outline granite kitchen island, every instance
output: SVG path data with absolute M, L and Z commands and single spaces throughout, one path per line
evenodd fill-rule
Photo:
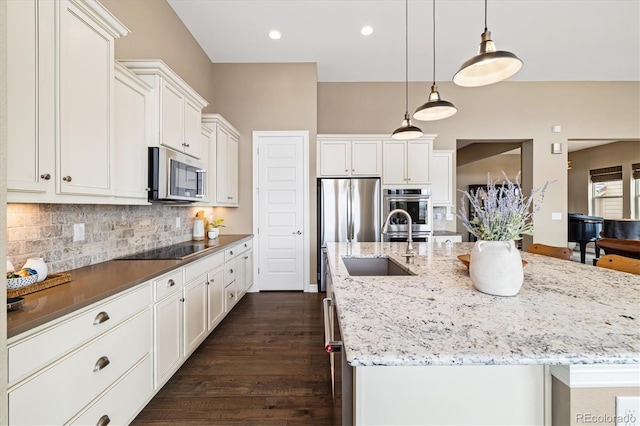
M 524 284 L 518 295 L 511 297 L 490 296 L 475 290 L 464 265 L 456 256 L 471 252 L 472 243 L 443 244 L 415 243 L 415 265 L 406 265 L 404 258 L 406 243 L 333 243 L 326 246 L 333 291 L 343 343 L 344 359 L 353 369 L 353 416 L 355 424 L 544 424 L 550 421 L 550 366 L 598 365 L 624 369 L 622 374 L 637 375 L 640 362 L 640 276 L 628 274 L 524 252 L 521 257 L 529 263 L 524 268 Z M 408 276 L 351 276 L 342 261 L 342 257 L 389 257 L 412 273 Z

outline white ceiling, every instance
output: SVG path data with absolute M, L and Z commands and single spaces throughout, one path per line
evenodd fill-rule
M 404 81 L 404 0 L 167 0 L 214 63 L 297 62 L 316 62 L 318 69 L 318 81 Z M 524 81 L 640 81 L 640 0 L 489 0 L 488 5 L 488 26 L 498 49 L 512 51 L 524 61 L 524 68 L 510 80 Z M 484 24 L 484 2 L 480 0 L 439 0 L 437 4 L 437 81 L 450 80 L 461 64 L 476 54 Z M 432 4 L 430 0 L 409 0 L 409 80 L 414 81 L 430 81 L 432 77 Z M 374 33 L 367 38 L 359 33 L 363 25 L 373 26 Z M 282 32 L 282 38 L 276 41 L 269 39 L 268 34 L 273 28 Z

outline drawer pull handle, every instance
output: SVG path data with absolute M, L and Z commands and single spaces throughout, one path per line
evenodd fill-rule
M 168 282 L 168 287 L 171 287 L 175 285 L 175 281 L 173 279 L 169 279 Z
M 105 356 L 101 356 L 97 361 L 94 367 L 93 372 L 97 372 L 103 369 L 110 364 L 109 358 Z
M 111 421 L 108 415 L 103 415 L 98 421 L 96 424 L 96 426 L 107 426 Z
M 102 311 L 103 312 L 98 313 L 95 318 L 93 322 L 93 325 L 98 325 L 107 321 L 111 318 L 109 316 L 106 312 Z
M 232 293 L 230 293 L 229 296 L 230 299 L 233 299 L 234 298 L 234 294 Z
M 180 302 L 185 302 L 185 298 L 180 298 L 180 300 L 179 298 Z
M 245 256 L 244 258 L 245 260 L 250 258 L 248 257 L 250 256 Z
M 233 251 L 230 251 L 230 255 L 233 255 L 234 254 Z
M 234 273 L 234 270 L 232 269 L 230 269 L 230 273 Z

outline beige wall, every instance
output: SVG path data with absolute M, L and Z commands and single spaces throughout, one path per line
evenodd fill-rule
M 309 154 L 309 181 L 311 233 L 310 282 L 315 283 L 316 250 L 315 233 L 315 196 L 317 113 L 317 64 L 307 63 L 297 64 L 213 64 L 213 82 L 216 95 L 215 110 L 232 123 L 241 133 L 239 149 L 239 208 L 216 208 L 216 216 L 225 219 L 225 233 L 253 233 L 252 172 L 253 163 L 252 144 L 252 131 L 287 130 L 308 130 L 310 139 Z
M 552 381 L 552 425 L 557 426 L 577 426 L 591 423 L 606 426 L 615 426 L 616 407 L 615 402 L 616 396 L 633 396 L 640 397 L 640 387 L 584 388 L 570 388 L 553 376 Z M 597 416 L 601 416 L 600 422 L 592 419 Z M 593 416 L 590 422 L 588 416 Z
M 623 182 L 624 188 L 630 188 L 631 170 L 631 164 L 640 162 L 640 141 L 622 141 L 614 143 L 569 153 L 568 158 L 571 162 L 571 168 L 568 172 L 568 208 L 570 213 L 589 213 L 589 205 L 588 201 L 590 180 L 588 172 L 592 169 L 623 165 Z M 629 218 L 631 214 L 631 207 L 629 191 L 624 191 L 623 214 L 625 218 Z
M 461 166 L 457 167 L 457 189 L 467 191 L 469 185 L 476 184 L 487 184 L 487 173 L 490 173 L 493 181 L 499 180 L 503 181 L 502 172 L 506 173 L 510 180 L 514 180 L 521 168 L 521 156 L 518 154 L 506 154 L 495 156 L 477 161 Z M 468 231 L 466 231 L 459 219 L 456 219 L 457 229 L 463 234 L 463 241 L 468 241 Z M 462 195 L 457 191 L 456 199 L 458 210 L 460 209 L 460 199 Z
M 532 164 L 523 165 L 523 169 L 531 167 L 531 182 L 524 182 L 525 186 L 541 187 L 548 179 L 557 181 L 548 189 L 542 209 L 534 216 L 536 241 L 554 245 L 565 245 L 567 237 L 566 215 L 567 205 L 566 140 L 571 139 L 637 139 L 640 135 L 640 82 L 504 82 L 480 88 L 461 88 L 449 82 L 439 84 L 440 95 L 457 106 L 459 112 L 451 118 L 434 122 L 414 122 L 426 132 L 439 134 L 433 149 L 456 149 L 456 140 L 532 140 L 527 150 Z M 318 133 L 389 133 L 399 126 L 404 112 L 404 83 L 318 83 Z M 409 103 L 411 112 L 427 99 L 428 83 L 410 83 Z M 563 154 L 551 154 L 551 142 L 563 142 Z M 551 221 L 551 212 L 562 212 L 563 221 Z M 598 99 L 616 99 L 604 109 Z M 562 133 L 551 133 L 551 125 L 562 125 Z
M 197 92 L 208 101 L 209 105 L 205 108 L 206 112 L 214 112 L 213 102 L 214 98 L 213 83 L 211 76 L 211 61 L 171 7 L 165 0 L 101 0 L 102 4 L 122 22 L 132 32 L 128 35 L 115 42 L 115 59 L 161 59 Z

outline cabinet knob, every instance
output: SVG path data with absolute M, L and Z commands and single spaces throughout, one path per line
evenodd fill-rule
M 345 169 L 345 172 L 348 172 L 348 169 Z
M 103 312 L 98 313 L 94 319 L 93 324 L 94 325 L 98 325 L 107 321 L 111 318 L 109 316 L 106 312 L 102 311 Z
M 183 146 L 188 148 L 190 145 L 188 143 L 184 142 L 183 141 L 182 146 Z
M 230 299 L 233 299 L 234 298 L 234 294 L 232 293 L 230 293 L 229 296 Z
M 145 189 L 146 192 L 150 192 L 151 190 L 151 188 L 147 187 Z
M 227 198 L 228 200 L 232 200 L 233 198 L 229 196 Z
M 175 281 L 173 279 L 169 279 L 167 283 L 169 288 L 170 287 L 171 287 L 175 285 Z
M 65 176 L 64 178 L 63 176 L 63 181 L 67 182 L 71 182 L 72 181 L 72 177 L 70 176 Z
M 45 173 L 41 175 L 40 174 L 40 178 L 44 179 L 45 180 L 50 180 L 51 176 L 49 173 Z
M 97 372 L 103 369 L 110 364 L 110 360 L 105 356 L 101 356 L 96 362 L 94 366 L 93 372 Z
M 230 251 L 230 255 L 233 255 L 234 254 L 233 251 Z
M 180 302 L 185 302 L 185 298 L 180 298 Z
M 250 256 L 245 256 L 244 258 L 245 260 L 250 258 L 248 257 Z
M 355 169 L 352 169 L 352 172 L 355 172 Z
M 234 273 L 234 270 L 232 269 L 230 269 L 230 273 Z
M 111 421 L 108 415 L 103 415 L 98 421 L 96 424 L 96 426 L 107 426 Z

